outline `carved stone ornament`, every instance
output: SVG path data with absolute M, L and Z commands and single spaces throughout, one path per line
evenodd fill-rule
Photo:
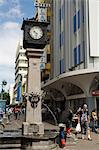
M 39 102 L 41 98 L 41 94 L 39 93 L 33 93 L 33 92 L 29 94 L 25 94 L 24 97 L 25 100 L 29 100 L 30 104 L 31 102 L 31 107 L 34 108 L 36 108 L 38 104 L 38 102 Z

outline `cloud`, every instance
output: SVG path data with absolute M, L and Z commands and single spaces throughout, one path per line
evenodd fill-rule
M 11 9 L 11 11 L 10 9 L 6 15 L 6 17 L 10 18 L 13 17 L 21 18 L 22 16 L 20 9 L 14 8 Z
M 6 10 L 8 11 L 3 12 L 5 11 L 0 11 L 0 16 L 2 17 L 11 18 L 9 19 L 14 18 L 21 18 L 23 15 L 22 11 L 21 13 L 21 8 L 19 0 L 5 0 L 5 8 L 6 7 L 8 8 Z M 3 4 L 4 2 L 4 0 L 1 0 L 1 4 Z
M 11 81 L 11 77 L 13 82 L 14 78 L 14 74 L 15 58 L 17 46 L 19 40 L 22 39 L 22 32 L 19 24 L 15 22 L 5 22 L 4 24 L 0 25 L 0 80 L 4 79 L 2 78 L 5 77 L 5 81 L 6 80 L 10 82 Z
M 4 4 L 4 0 L 0 0 L 0 6 Z
M 14 66 L 10 66 L 6 65 L 8 66 L 4 65 L 2 66 L 0 66 L 0 85 L 2 82 L 2 81 L 6 80 L 7 82 L 7 84 L 5 88 L 7 91 L 9 88 L 10 84 L 14 83 L 14 73 L 13 69 L 14 71 Z M 1 86 L 0 87 L 0 92 L 1 90 Z
M 2 23 L 2 27 L 4 30 L 8 30 L 8 29 L 12 30 L 20 28 L 20 25 L 16 22 L 9 22 L 11 21 L 7 22 L 3 24 Z

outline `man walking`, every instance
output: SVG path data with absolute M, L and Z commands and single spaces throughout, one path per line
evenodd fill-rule
M 81 115 L 81 120 L 82 134 L 82 139 L 84 139 L 86 134 L 88 134 L 88 140 L 92 140 L 90 134 L 90 126 L 89 128 L 90 118 L 89 116 L 87 104 L 84 104 L 83 107 Z

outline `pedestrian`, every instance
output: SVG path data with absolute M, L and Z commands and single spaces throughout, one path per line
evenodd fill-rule
M 25 107 L 23 107 L 22 110 L 22 114 L 25 114 Z
M 81 105 L 77 110 L 73 118 L 75 122 L 75 126 L 74 124 L 75 130 L 75 132 L 76 130 L 75 135 L 77 141 L 77 136 L 79 132 L 80 134 L 82 130 L 81 125 L 81 120 L 82 110 Z
M 66 126 L 66 133 L 70 135 L 71 133 L 72 121 L 73 117 L 73 113 L 71 109 L 70 108 L 66 109 L 65 107 L 65 111 L 64 109 L 61 115 L 60 121 L 62 121 L 59 123 L 64 123 Z
M 86 133 L 88 136 L 88 140 L 93 140 L 91 139 L 90 130 L 89 124 L 90 122 L 90 118 L 88 110 L 88 108 L 87 104 L 84 104 L 83 107 L 81 117 L 81 121 L 82 135 L 82 139 L 86 139 L 85 138 Z
M 58 123 L 60 122 L 60 118 L 61 110 L 59 107 L 57 107 L 55 113 L 56 118 Z
M 10 107 L 8 110 L 8 121 L 10 122 L 11 121 L 12 113 L 12 109 Z
M 92 110 L 91 114 L 92 126 L 92 131 L 96 133 L 97 133 L 97 121 L 98 119 L 96 109 Z
M 65 128 L 65 124 L 61 123 L 59 125 L 60 130 L 59 128 L 59 146 L 60 148 L 64 148 L 66 145 L 66 141 L 64 140 L 66 140 L 64 128 Z
M 70 135 L 71 133 L 72 123 L 73 117 L 73 113 L 71 108 L 70 107 L 67 111 L 66 126 L 66 133 Z
M 19 111 L 17 107 L 16 106 L 14 111 L 15 115 L 15 118 L 17 121 L 18 117 L 18 111 Z

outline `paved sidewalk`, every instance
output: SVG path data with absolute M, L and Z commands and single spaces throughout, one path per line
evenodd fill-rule
M 22 115 L 22 118 L 21 116 L 19 120 L 15 120 L 14 118 L 7 124 L 5 125 L 5 129 L 3 130 L 16 130 L 20 128 L 22 128 L 22 123 L 23 123 L 25 119 Z M 44 129 L 49 129 L 54 130 L 54 129 L 58 130 L 59 128 L 59 127 L 46 122 L 43 122 L 44 126 Z
M 79 134 L 78 141 L 76 141 L 76 144 L 72 144 L 71 146 L 71 144 L 67 144 L 65 148 L 62 150 L 95 150 L 99 150 L 99 134 L 92 133 L 92 141 L 88 141 L 86 138 L 86 140 L 82 140 L 80 137 L 82 136 L 80 135 Z M 5 130 L 15 130 L 21 128 L 22 128 L 22 122 L 24 122 L 24 117 L 22 117 L 18 120 L 15 120 L 15 119 L 11 121 L 8 125 L 5 126 Z M 57 129 L 58 131 L 59 127 L 54 125 L 53 125 L 46 122 L 42 122 L 44 123 L 44 128 L 46 129 L 50 129 L 52 130 Z M 59 148 L 59 150 L 61 150 L 63 149 Z
M 92 141 L 88 141 L 86 138 L 86 140 L 78 139 L 77 144 L 75 145 L 68 145 L 64 148 L 62 149 L 65 150 L 99 150 L 99 135 L 94 133 L 92 133 Z M 59 150 L 61 150 L 60 147 Z

